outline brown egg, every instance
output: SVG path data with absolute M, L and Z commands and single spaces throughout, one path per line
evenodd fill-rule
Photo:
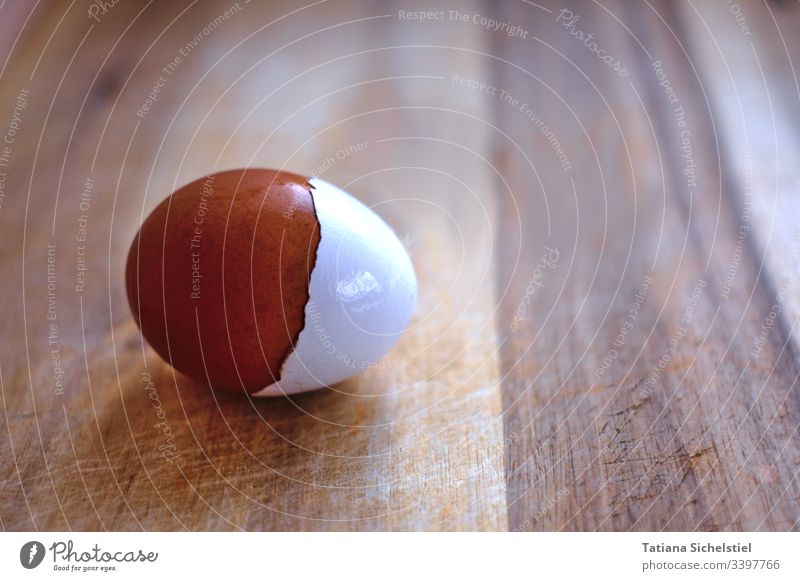
M 321 237 L 308 179 L 291 173 L 261 169 L 238 169 L 210 175 L 182 187 L 158 205 L 143 223 L 131 246 L 126 269 L 126 284 L 130 306 L 145 338 L 161 357 L 183 373 L 202 382 L 234 391 L 255 392 L 278 380 L 282 364 L 291 352 L 304 325 L 304 308 L 309 299 L 309 283 Z

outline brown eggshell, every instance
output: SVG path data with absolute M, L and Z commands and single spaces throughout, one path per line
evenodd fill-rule
M 304 310 L 309 297 L 309 281 L 320 239 L 320 230 L 306 178 L 295 174 L 264 169 L 241 169 L 217 173 L 188 184 L 164 200 L 143 223 L 132 244 L 126 266 L 126 284 L 130 306 L 145 338 L 161 357 L 183 373 L 212 387 L 252 393 L 278 380 L 282 363 L 290 353 L 304 324 Z

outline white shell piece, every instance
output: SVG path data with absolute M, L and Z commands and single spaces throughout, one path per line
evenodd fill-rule
M 309 300 L 305 308 L 305 325 L 299 336 L 294 350 L 282 365 L 280 380 L 253 394 L 257 396 L 272 396 L 297 393 L 335 384 L 357 374 L 382 358 L 397 341 L 409 324 L 417 302 L 417 280 L 411 261 L 404 247 L 392 229 L 372 210 L 342 190 L 318 178 L 310 178 L 311 192 L 321 232 L 315 265 L 310 277 Z

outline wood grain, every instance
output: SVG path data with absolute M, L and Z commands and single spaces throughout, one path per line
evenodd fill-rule
M 557 173 L 551 145 L 540 133 L 520 128 L 519 112 L 507 107 L 499 117 L 516 143 L 542 161 L 542 187 L 533 182 L 511 146 L 501 151 L 500 164 L 520 200 L 521 236 L 507 235 L 502 244 L 509 252 L 521 243 L 530 266 L 549 244 L 563 256 L 537 293 L 523 330 L 509 335 L 503 368 L 506 433 L 517 434 L 520 444 L 508 450 L 509 526 L 522 529 L 615 530 L 784 530 L 797 526 L 797 361 L 780 324 L 769 329 L 758 352 L 753 347 L 774 300 L 771 274 L 761 270 L 749 236 L 738 260 L 737 241 L 742 209 L 730 168 L 743 163 L 715 131 L 715 120 L 686 46 L 684 22 L 669 5 L 607 5 L 591 8 L 577 3 L 570 9 L 580 16 L 580 31 L 614 30 L 619 14 L 636 30 L 635 39 L 622 34 L 598 34 L 598 41 L 630 70 L 626 77 L 595 63 L 596 56 L 564 28 L 534 17 L 527 8 L 517 7 L 503 14 L 506 19 L 526 22 L 541 43 L 531 62 L 553 59 L 560 65 L 536 70 L 536 78 L 500 67 L 498 82 L 530 100 L 569 156 L 575 171 Z M 501 279 L 519 292 L 533 275 L 530 269 L 506 270 Z M 510 62 L 521 62 L 525 47 L 504 38 L 500 50 Z M 509 297 L 500 325 L 512 323 L 517 297 Z M 732 270 L 733 285 L 725 285 Z
M 750 35 L 723 3 L 444 3 L 442 17 L 421 22 L 403 14 L 432 8 L 421 2 L 335 1 L 305 5 L 289 2 L 122 2 L 92 19 L 85 3 L 53 2 L 0 20 L 14 31 L 0 85 L 0 134 L 16 128 L 2 163 L 0 267 L 5 308 L 0 313 L 0 457 L 8 468 L 0 483 L 0 525 L 13 530 L 791 530 L 800 518 L 798 361 L 797 170 L 799 93 L 794 72 L 800 11 L 796 4 L 743 6 Z M 206 173 L 250 164 L 321 175 L 363 199 L 391 224 L 408 247 L 420 280 L 420 304 L 411 329 L 383 362 L 349 382 L 314 394 L 266 401 L 215 393 L 171 370 L 143 341 L 126 305 L 123 271 L 128 246 L 142 219 L 172 190 Z M 608 66 L 574 31 L 589 33 L 625 74 Z M 565 8 L 580 17 L 568 27 Z

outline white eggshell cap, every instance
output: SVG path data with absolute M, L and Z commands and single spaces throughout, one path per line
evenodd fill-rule
M 257 396 L 272 396 L 297 393 L 335 384 L 359 373 L 381 359 L 397 341 L 409 324 L 417 302 L 417 281 L 411 261 L 404 247 L 392 229 L 372 210 L 339 188 L 318 178 L 310 178 L 311 193 L 321 230 L 315 265 L 310 278 L 308 303 L 305 308 L 305 323 L 293 351 L 282 365 L 280 380 L 253 394 Z

